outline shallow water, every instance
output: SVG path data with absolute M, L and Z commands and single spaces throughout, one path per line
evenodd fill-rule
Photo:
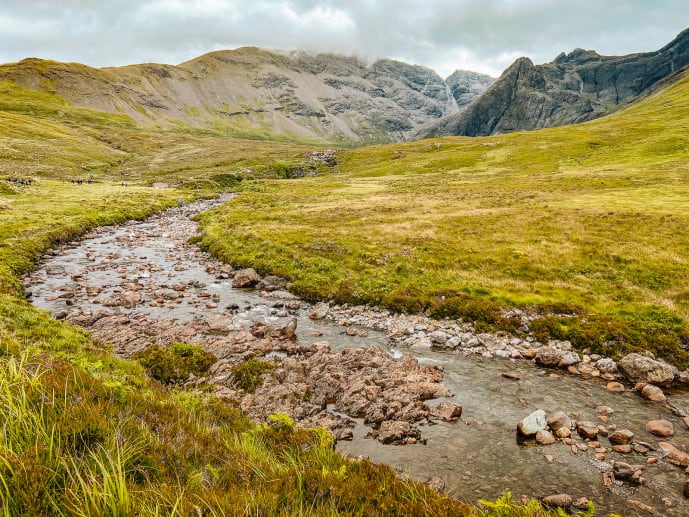
M 689 504 L 681 493 L 686 476 L 683 470 L 662 460 L 645 468 L 648 486 L 615 485 L 610 492 L 603 487 L 602 470 L 609 469 L 612 460 L 642 465 L 657 453 L 624 455 L 608 453 L 604 462 L 596 461 L 591 450 L 573 454 L 570 447 L 560 442 L 548 447 L 516 443 L 516 423 L 536 409 L 579 414 L 579 420 L 599 421 L 595 407 L 605 405 L 615 410 L 607 423 L 634 431 L 635 440 L 655 445 L 660 440 L 644 430 L 647 420 L 666 418 L 674 423 L 676 435 L 668 440 L 676 446 L 689 450 L 689 429 L 665 407 L 644 400 L 634 393 L 612 394 L 601 383 L 535 367 L 531 362 L 484 358 L 427 350 L 413 350 L 420 361 L 443 365 L 446 385 L 455 393 L 453 399 L 464 407 L 459 423 L 439 423 L 421 428 L 427 445 L 389 446 L 365 437 L 370 429 L 359 424 L 352 442 L 340 442 L 337 449 L 352 456 L 367 455 L 374 461 L 388 463 L 406 475 L 423 481 L 436 476 L 444 480 L 447 492 L 465 500 L 494 499 L 510 489 L 515 497 L 531 497 L 563 492 L 594 500 L 602 515 L 615 511 L 624 515 L 647 515 L 627 500 L 638 500 L 655 508 L 658 515 L 679 516 L 689 515 Z M 167 212 L 144 222 L 103 229 L 95 236 L 61 250 L 56 256 L 47 257 L 30 277 L 34 305 L 56 313 L 75 309 L 70 303 L 95 310 L 103 309 L 99 301 L 117 293 L 123 284 L 134 282 L 146 287 L 144 293 L 188 283 L 187 296 L 158 308 L 142 303 L 131 309 L 117 308 L 134 318 L 145 316 L 148 320 L 170 318 L 182 323 L 213 314 L 227 314 L 229 306 L 239 306 L 234 323 L 247 325 L 252 321 L 266 321 L 290 312 L 280 306 L 283 300 L 262 297 L 257 291 L 231 288 L 230 280 L 221 280 L 205 271 L 213 258 L 184 242 L 197 230 L 188 217 L 212 205 L 206 202 Z M 401 352 L 390 348 L 384 334 L 369 329 L 367 337 L 348 337 L 340 326 L 330 320 L 311 321 L 307 316 L 308 308 L 297 309 L 299 319 L 297 333 L 299 344 L 327 340 L 335 350 L 353 346 L 378 346 L 394 355 Z M 74 302 L 57 297 L 65 287 L 79 289 L 82 284 L 101 286 L 104 292 Z M 677 392 L 669 400 L 676 407 L 689 412 L 689 396 Z M 217 293 L 219 301 L 210 308 L 199 300 Z M 507 380 L 502 373 L 519 376 L 519 380 Z M 601 446 L 609 446 L 607 439 L 601 436 Z M 545 455 L 553 455 L 552 463 L 546 460 Z

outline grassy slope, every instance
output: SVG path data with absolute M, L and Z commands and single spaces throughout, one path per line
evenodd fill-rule
M 300 160 L 305 147 L 138 130 L 127 118 L 71 108 L 58 97 L 25 91 L 4 83 L 0 88 L 0 258 L 0 427 L 0 506 L 3 515 L 127 515 L 476 515 L 476 509 L 440 495 L 423 485 L 400 480 L 391 469 L 364 461 L 347 461 L 333 451 L 327 435 L 317 431 L 297 431 L 286 420 L 269 427 L 252 425 L 238 410 L 208 395 L 164 388 L 149 380 L 138 363 L 116 359 L 106 344 L 94 342 L 85 331 L 53 319 L 24 300 L 20 275 L 30 270 L 43 252 L 57 243 L 71 239 L 94 226 L 142 217 L 180 200 L 206 195 L 228 183 L 226 171 L 240 169 L 269 170 L 272 160 Z M 30 176 L 36 181 L 29 188 L 5 184 L 4 176 Z M 508 509 L 511 515 L 544 515 L 534 502 L 530 507 Z M 156 189 L 145 186 L 156 180 L 183 185 L 173 189 Z M 64 180 L 91 177 L 96 183 L 77 186 Z
M 581 307 L 596 315 L 586 319 L 547 319 L 541 326 L 546 335 L 572 338 L 577 344 L 613 354 L 623 349 L 648 348 L 684 366 L 689 358 L 681 344 L 688 344 L 685 322 L 689 309 L 689 79 L 686 75 L 675 84 L 623 112 L 587 124 L 486 138 L 449 138 L 359 149 L 340 154 L 342 174 L 284 183 L 268 181 L 246 185 L 240 197 L 203 219 L 206 246 L 233 263 L 250 264 L 294 279 L 296 291 L 317 297 L 380 304 L 397 309 L 419 311 L 430 307 L 435 314 L 467 316 L 496 323 L 495 305 L 556 307 L 574 313 Z M 621 346 L 605 349 L 602 343 L 613 339 Z

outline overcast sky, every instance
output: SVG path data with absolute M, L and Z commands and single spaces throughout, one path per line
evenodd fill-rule
M 456 69 L 468 69 L 498 75 L 518 57 L 526 54 L 537 63 L 550 61 L 560 53 L 579 47 L 596 50 L 603 54 L 621 54 L 655 50 L 663 46 L 689 25 L 689 2 L 685 0 L 358 0 L 343 1 L 283 0 L 0 0 L 0 62 L 10 62 L 29 57 L 81 62 L 93 66 L 111 66 L 147 62 L 176 64 L 210 51 L 249 45 L 277 49 L 297 49 L 355 54 L 368 58 L 389 57 L 427 66 L 446 76 Z

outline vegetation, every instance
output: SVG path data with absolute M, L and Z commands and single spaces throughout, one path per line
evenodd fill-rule
M 571 339 L 577 346 L 611 354 L 646 349 L 683 367 L 688 366 L 689 250 L 689 78 L 686 74 L 675 83 L 619 113 L 587 124 L 484 138 L 449 138 L 359 149 L 340 153 L 338 167 L 342 174 L 288 181 L 261 181 L 242 184 L 240 195 L 227 205 L 201 217 L 205 247 L 227 261 L 291 278 L 293 291 L 308 298 L 375 304 L 395 310 L 464 318 L 500 328 L 499 307 L 524 307 L 552 317 L 535 326 L 539 336 Z
M 25 91 L 11 84 L 3 84 L 0 90 L 0 285 L 0 504 L 2 515 L 118 515 L 481 515 L 483 510 L 443 496 L 426 486 L 398 478 L 392 469 L 365 461 L 348 461 L 333 450 L 331 436 L 321 429 L 300 430 L 285 416 L 276 416 L 270 425 L 255 425 L 227 401 L 150 381 L 141 363 L 116 358 L 107 344 L 95 342 L 86 331 L 54 319 L 25 301 L 21 279 L 48 248 L 76 237 L 96 226 L 145 217 L 156 210 L 220 190 L 244 178 L 271 174 L 270 162 L 300 162 L 306 148 L 293 145 L 233 140 L 194 135 L 139 130 L 125 117 L 75 109 L 56 96 Z M 211 360 L 193 347 L 179 343 L 164 355 L 159 350 L 142 358 L 154 372 L 161 362 L 172 363 L 174 378 L 179 365 L 200 372 Z M 4 176 L 33 178 L 31 186 L 6 182 Z M 167 182 L 174 188 L 150 188 L 154 182 Z M 529 515 L 547 515 L 538 506 Z M 77 186 L 69 181 L 77 179 L 91 180 Z
M 261 384 L 263 380 L 263 375 L 274 368 L 272 364 L 252 359 L 250 359 L 232 367 L 231 371 L 236 385 L 243 390 L 249 393 L 253 393 Z
M 198 376 L 203 376 L 218 359 L 199 345 L 174 342 L 168 349 L 155 345 L 135 354 L 132 358 L 136 360 L 145 368 L 148 375 L 165 384 L 178 384 L 188 379 L 191 374 Z

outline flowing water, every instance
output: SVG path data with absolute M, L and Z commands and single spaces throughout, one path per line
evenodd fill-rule
M 432 477 L 443 480 L 447 493 L 468 501 L 496 498 L 510 490 L 515 498 L 541 496 L 564 492 L 594 500 L 601 516 L 614 511 L 623 515 L 652 515 L 638 503 L 655 508 L 655 515 L 689 516 L 689 504 L 681 492 L 687 476 L 683 469 L 660 459 L 656 464 L 647 464 L 648 458 L 661 457 L 658 452 L 622 454 L 608 452 L 604 461 L 596 460 L 592 450 L 574 452 L 570 446 L 560 442 L 550 446 L 516 443 L 516 423 L 534 410 L 563 411 L 582 420 L 600 421 L 595 408 L 604 405 L 615 410 L 606 424 L 633 430 L 636 440 L 655 446 L 659 440 L 645 430 L 647 421 L 663 418 L 673 421 L 676 436 L 666 439 L 681 449 L 689 450 L 689 428 L 666 407 L 645 400 L 630 391 L 618 395 L 608 391 L 603 383 L 539 368 L 527 361 L 492 359 L 426 350 L 412 350 L 420 361 L 444 366 L 444 384 L 454 392 L 453 400 L 464 406 L 460 422 L 422 426 L 422 433 L 428 443 L 402 446 L 384 445 L 365 436 L 370 429 L 359 422 L 352 442 L 339 442 L 338 450 L 352 456 L 366 455 L 374 461 L 390 464 L 405 475 L 424 481 Z M 159 307 L 141 303 L 131 308 L 117 307 L 116 311 L 141 324 L 163 318 L 183 325 L 213 313 L 226 314 L 231 306 L 236 325 L 269 320 L 288 313 L 284 307 L 252 290 L 232 288 L 230 282 L 207 272 L 214 259 L 185 241 L 197 231 L 189 217 L 214 205 L 206 201 L 162 213 L 148 220 L 101 229 L 45 258 L 27 280 L 34 304 L 57 315 L 78 309 L 101 310 L 103 299 L 121 292 L 125 284 L 138 283 L 144 294 L 179 284 L 187 285 L 183 298 Z M 355 346 L 377 346 L 394 356 L 402 352 L 391 348 L 384 334 L 370 329 L 365 337 L 345 335 L 342 327 L 329 320 L 313 321 L 306 316 L 308 309 L 304 304 L 292 311 L 298 313 L 297 343 L 328 341 L 334 350 Z M 601 481 L 612 460 L 645 465 L 646 486 L 637 487 L 617 482 L 609 491 Z M 672 405 L 689 413 L 689 397 L 682 392 L 670 395 Z M 99 287 L 98 295 L 83 293 L 85 285 Z M 77 292 L 75 297 L 59 297 L 67 291 Z M 605 437 L 600 437 L 601 447 L 611 446 Z M 216 301 L 212 305 L 199 302 L 210 297 Z

